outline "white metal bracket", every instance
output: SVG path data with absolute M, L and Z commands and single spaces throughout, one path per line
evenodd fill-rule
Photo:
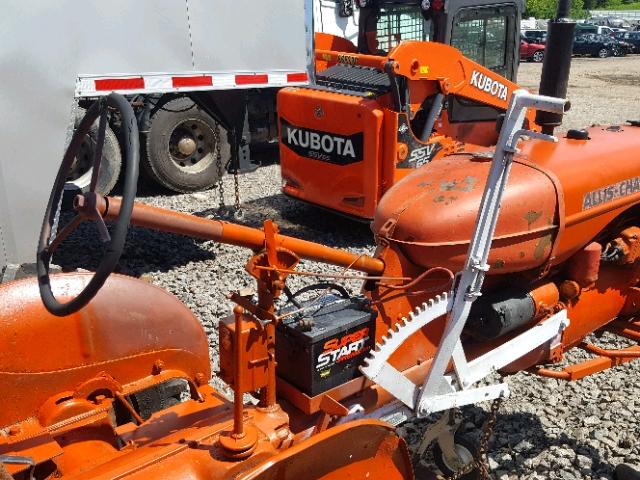
M 508 387 L 504 384 L 468 389 L 470 385 L 483 378 L 491 372 L 508 364 L 557 335 L 559 330 L 565 328 L 567 323 L 566 312 L 555 315 L 546 320 L 546 328 L 534 327 L 471 363 L 467 363 L 460 339 L 473 302 L 480 294 L 485 275 L 489 268 L 487 262 L 500 210 L 500 206 L 519 138 L 525 135 L 547 141 L 558 142 L 555 137 L 521 129 L 528 108 L 558 113 L 564 112 L 567 100 L 531 94 L 523 90 L 516 90 L 512 96 L 499 137 L 487 180 L 466 261 L 453 294 L 452 306 L 447 319 L 444 333 L 416 403 L 418 416 L 425 416 L 433 412 L 483 400 L 487 400 L 508 394 Z M 448 364 L 453 359 L 454 373 L 450 378 L 453 392 L 443 395 L 439 392 Z

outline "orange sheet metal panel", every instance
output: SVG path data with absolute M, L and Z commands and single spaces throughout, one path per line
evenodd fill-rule
M 288 88 L 279 92 L 278 99 L 280 121 L 280 156 L 284 193 L 298 199 L 347 214 L 365 218 L 373 218 L 377 199 L 380 191 L 381 173 L 381 135 L 383 115 L 378 102 L 361 97 L 312 89 Z
M 445 267 L 458 272 L 464 264 L 490 165 L 488 159 L 466 154 L 445 157 L 413 172 L 391 188 L 381 200 L 373 227 L 376 232 L 390 219 L 397 219 L 397 223 L 392 233 L 386 237 L 414 264 L 425 267 Z M 557 231 L 556 222 L 557 201 L 553 183 L 541 172 L 521 164 L 514 164 L 507 190 L 504 195 L 502 212 L 497 224 L 496 233 L 489 259 L 492 268 L 488 273 L 493 275 L 525 270 L 542 265 L 550 254 L 553 237 Z
M 3 334 L 0 340 L 0 390 L 2 394 L 2 407 L 0 411 L 0 428 L 37 414 L 40 407 L 51 397 L 65 391 L 75 391 L 81 383 L 106 371 L 126 391 L 128 385 L 153 376 L 155 362 L 161 362 L 165 370 L 182 371 L 191 379 L 200 374 L 207 382 L 211 375 L 208 357 L 208 342 L 201 324 L 189 309 L 171 294 L 146 282 L 130 277 L 112 274 L 104 286 L 88 306 L 76 313 L 63 318 L 55 317 L 46 311 L 39 296 L 37 282 L 32 278 L 0 285 L 0 313 Z M 64 301 L 65 294 L 74 295 L 87 283 L 92 274 L 78 273 L 51 276 L 53 289 Z
M 250 473 L 237 478 L 244 480 L 332 480 L 355 479 L 386 480 L 410 480 L 414 478 L 412 465 L 406 443 L 396 435 L 391 425 L 375 420 L 359 420 L 335 427 L 313 436 L 312 438 L 281 453 L 258 466 Z

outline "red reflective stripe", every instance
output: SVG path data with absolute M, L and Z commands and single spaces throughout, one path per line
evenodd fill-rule
M 178 77 L 172 77 L 172 83 L 173 87 L 199 87 L 212 86 L 213 80 L 211 76 L 198 75 L 200 76 Z
M 140 89 L 144 89 L 145 87 L 144 79 L 141 77 L 134 77 L 132 78 L 116 78 L 95 80 L 95 87 L 97 91 L 123 90 Z
M 308 74 L 305 72 L 302 72 L 298 73 L 293 73 L 287 74 L 287 82 L 304 82 L 308 81 Z
M 263 84 L 268 83 L 268 74 L 258 74 L 256 75 L 250 74 L 248 75 L 236 75 L 235 78 L 236 84 L 240 85 L 253 84 Z

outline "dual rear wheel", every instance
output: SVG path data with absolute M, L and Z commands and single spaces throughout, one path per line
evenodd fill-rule
M 161 105 L 151 116 L 148 132 L 142 142 L 144 150 L 141 154 L 143 169 L 151 179 L 168 190 L 183 193 L 209 189 L 218 182 L 220 170 L 224 170 L 230 155 L 230 147 L 225 129 L 216 126 L 215 120 L 186 97 L 179 97 L 171 100 Z M 96 122 L 83 142 L 70 171 L 65 186 L 65 195 L 71 198 L 88 190 L 92 174 L 92 164 L 96 143 L 98 126 Z M 96 192 L 105 195 L 109 194 L 118 182 L 122 168 L 122 156 L 117 134 L 109 125 L 105 132 L 105 136 L 102 159 Z M 76 128 L 87 110 L 78 107 L 75 124 Z M 220 165 L 217 160 L 220 152 Z
M 146 155 L 142 155 L 145 172 L 157 183 L 170 190 L 185 193 L 212 188 L 218 181 L 221 169 L 223 172 L 230 155 L 230 147 L 225 130 L 216 126 L 214 119 L 201 109 L 188 98 L 182 97 L 171 100 L 163 105 L 152 115 L 145 143 Z M 221 156 L 219 165 L 218 161 L 218 152 Z

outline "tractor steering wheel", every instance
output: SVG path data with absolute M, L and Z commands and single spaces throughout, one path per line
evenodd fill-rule
M 90 107 L 77 128 L 65 153 L 48 202 L 39 241 L 36 262 L 39 287 L 43 303 L 48 311 L 57 316 L 66 316 L 83 308 L 97 293 L 114 270 L 122 254 L 136 194 L 139 165 L 139 137 L 136 119 L 132 108 L 128 101 L 120 94 L 113 93 L 96 102 Z M 60 303 L 52 293 L 49 273 L 50 261 L 54 253 L 61 243 L 85 220 L 95 221 L 102 240 L 105 244 L 105 253 L 94 275 L 82 291 L 67 303 Z M 119 112 L 122 123 L 122 135 L 123 157 L 125 165 L 123 191 L 119 215 L 110 233 L 106 226 L 99 207 L 105 208 L 105 199 L 95 192 L 99 174 L 109 107 Z M 99 126 L 97 135 L 90 188 L 86 194 L 76 196 L 74 207 L 77 213 L 74 218 L 51 238 L 52 234 L 57 228 L 60 207 L 66 181 L 74 160 L 79 153 L 85 136 L 89 133 L 91 127 L 99 117 Z

